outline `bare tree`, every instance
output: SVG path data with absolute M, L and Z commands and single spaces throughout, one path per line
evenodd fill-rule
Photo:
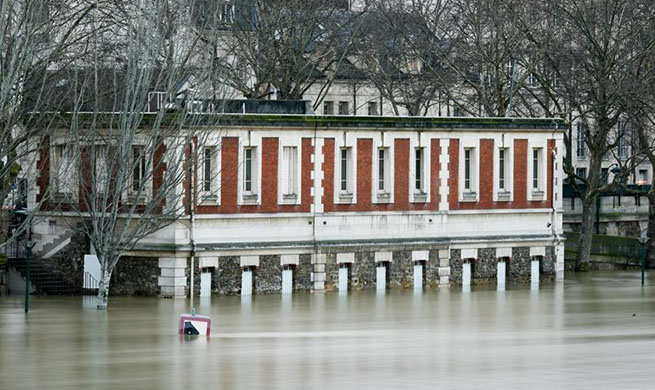
M 431 107 L 437 103 L 445 70 L 441 68 L 433 50 L 439 50 L 438 38 L 426 29 L 421 12 L 415 12 L 414 4 L 399 0 L 397 1 L 373 1 L 365 14 L 361 36 L 358 40 L 353 55 L 368 79 L 378 90 L 383 98 L 389 101 L 396 116 L 401 114 L 400 108 L 404 108 L 408 115 L 417 116 L 426 115 Z M 443 13 L 440 3 L 428 10 L 433 15 Z M 435 78 L 433 72 L 424 70 L 428 67 L 440 71 L 441 78 Z
M 203 83 L 203 72 L 192 66 L 198 49 L 197 36 L 184 27 L 190 12 L 185 1 L 162 1 L 154 3 L 125 3 L 119 24 L 105 18 L 116 14 L 109 9 L 100 9 L 92 14 L 97 24 L 108 26 L 103 29 L 94 29 L 89 39 L 92 49 L 83 69 L 70 73 L 67 82 L 76 85 L 68 99 L 73 107 L 65 114 L 54 114 L 46 119 L 55 124 L 44 152 L 48 163 L 41 173 L 50 175 L 52 194 L 46 206 L 47 212 L 63 218 L 73 230 L 86 236 L 96 253 L 101 269 L 97 305 L 99 309 L 106 309 L 112 272 L 125 252 L 133 249 L 144 238 L 190 214 L 195 192 L 193 184 L 196 151 L 204 144 L 213 116 L 192 114 L 194 97 L 182 93 L 193 90 L 193 83 Z M 153 91 L 164 96 L 164 101 L 154 113 L 145 113 Z M 103 56 L 107 51 L 117 55 Z
M 653 44 L 652 37 L 643 43 L 644 33 L 652 28 L 653 12 L 650 2 L 645 0 L 572 0 L 531 5 L 539 17 L 537 23 L 526 23 L 526 35 L 533 44 L 533 49 L 557 82 L 542 84 L 559 103 L 548 106 L 551 110 L 556 107 L 566 114 L 571 122 L 579 122 L 588 152 L 589 169 L 586 177 L 577 176 L 573 164 L 571 149 L 571 138 L 567 137 L 568 151 L 564 166 L 570 182 L 582 196 L 583 212 L 576 270 L 586 270 L 589 264 L 593 227 L 593 213 L 597 195 L 616 186 L 616 181 L 608 182 L 602 171 L 602 162 L 618 144 L 619 137 L 612 137 L 622 115 L 640 102 L 634 93 L 635 86 L 641 83 L 651 83 L 654 76 L 652 71 L 645 71 L 646 59 L 653 57 Z
M 474 116 L 514 116 L 522 113 L 516 108 L 521 92 L 531 73 L 520 67 L 525 63 L 526 51 L 526 40 L 519 21 L 522 14 L 526 12 L 527 6 L 524 1 L 440 0 L 418 0 L 411 2 L 412 13 L 423 20 L 422 24 L 425 29 L 423 42 L 416 42 L 424 47 L 418 52 L 431 53 L 425 59 L 425 64 L 435 80 L 439 80 L 443 92 L 453 104 L 463 114 Z
M 223 84 L 229 86 L 249 99 L 262 99 L 276 93 L 279 99 L 301 99 L 308 89 L 326 74 L 331 74 L 348 53 L 352 44 L 352 34 L 357 28 L 358 13 L 350 12 L 340 1 L 298 0 L 283 0 L 279 1 L 255 0 L 251 5 L 247 2 L 222 3 L 199 0 L 195 10 L 196 19 L 203 27 L 197 29 L 204 42 L 209 46 L 214 73 L 212 85 Z
M 0 206 L 6 201 L 19 176 L 26 177 L 26 168 L 34 163 L 35 147 L 48 132 L 48 127 L 38 127 L 33 125 L 37 115 L 24 116 L 23 113 L 39 111 L 48 93 L 48 72 L 43 71 L 48 68 L 54 69 L 75 58 L 70 49 L 76 44 L 85 19 L 93 5 L 82 1 L 41 1 L 9 0 L 0 2 L 0 73 L 2 77 L 0 84 Z M 15 234 L 24 231 L 30 220 L 31 213 L 23 224 L 16 227 Z M 7 243 L 2 231 L 0 239 L 0 247 Z M 26 192 L 26 184 L 22 189 Z

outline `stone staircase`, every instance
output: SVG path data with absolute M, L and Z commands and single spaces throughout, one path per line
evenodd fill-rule
M 46 259 L 50 258 L 70 244 L 73 234 L 72 230 L 59 235 L 55 236 L 51 236 L 47 239 L 44 239 L 41 243 L 40 247 L 35 253 L 39 258 Z

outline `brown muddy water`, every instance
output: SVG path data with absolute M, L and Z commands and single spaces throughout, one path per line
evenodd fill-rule
M 163 300 L 151 298 L 111 298 L 107 312 L 97 312 L 93 298 L 33 297 L 30 314 L 25 315 L 21 296 L 0 297 L 0 389 L 420 389 L 452 388 L 471 389 L 655 389 L 655 275 L 650 274 L 645 287 L 640 286 L 639 273 L 594 273 L 581 276 L 570 274 L 563 283 L 545 284 L 537 292 L 523 286 L 501 292 L 479 288 L 467 293 L 457 289 L 422 292 L 390 292 L 383 296 L 372 292 L 296 294 L 292 296 L 217 297 L 194 302 L 199 313 L 212 315 L 212 338 L 183 339 L 177 336 L 178 315 L 189 310 L 189 300 Z

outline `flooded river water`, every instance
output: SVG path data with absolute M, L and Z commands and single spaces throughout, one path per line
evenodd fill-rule
M 478 288 L 466 293 L 455 287 L 445 291 L 389 292 L 383 296 L 372 292 L 296 294 L 292 296 L 216 297 L 195 303 L 198 312 L 213 317 L 211 338 L 184 339 L 177 336 L 178 315 L 190 310 L 189 300 L 166 300 L 151 298 L 111 298 L 107 312 L 98 312 L 91 297 L 33 297 L 30 314 L 25 315 L 21 296 L 0 297 L 0 389 L 353 389 L 417 389 L 421 388 L 504 389 L 566 388 L 585 389 L 649 389 L 655 385 L 655 278 L 651 274 L 645 287 L 640 286 L 638 272 L 620 273 L 591 273 L 580 276 L 570 274 L 563 283 L 545 284 L 536 292 L 525 286 L 500 292 Z

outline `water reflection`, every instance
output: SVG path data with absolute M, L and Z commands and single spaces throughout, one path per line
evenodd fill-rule
M 0 389 L 138 388 L 142 389 L 221 388 L 315 388 L 319 389 L 368 388 L 532 388 L 651 388 L 653 379 L 646 368 L 655 364 L 655 283 L 640 287 L 638 273 L 573 275 L 562 284 L 542 284 L 539 290 L 530 290 L 529 284 L 498 291 L 492 286 L 465 292 L 456 287 L 421 291 L 352 291 L 347 294 L 329 293 L 296 293 L 284 296 L 218 297 L 195 301 L 199 313 L 212 315 L 212 338 L 180 339 L 177 334 L 178 314 L 191 311 L 189 300 L 113 298 L 106 313 L 95 310 L 95 298 L 35 297 L 29 317 L 24 315 L 21 297 L 0 297 Z

